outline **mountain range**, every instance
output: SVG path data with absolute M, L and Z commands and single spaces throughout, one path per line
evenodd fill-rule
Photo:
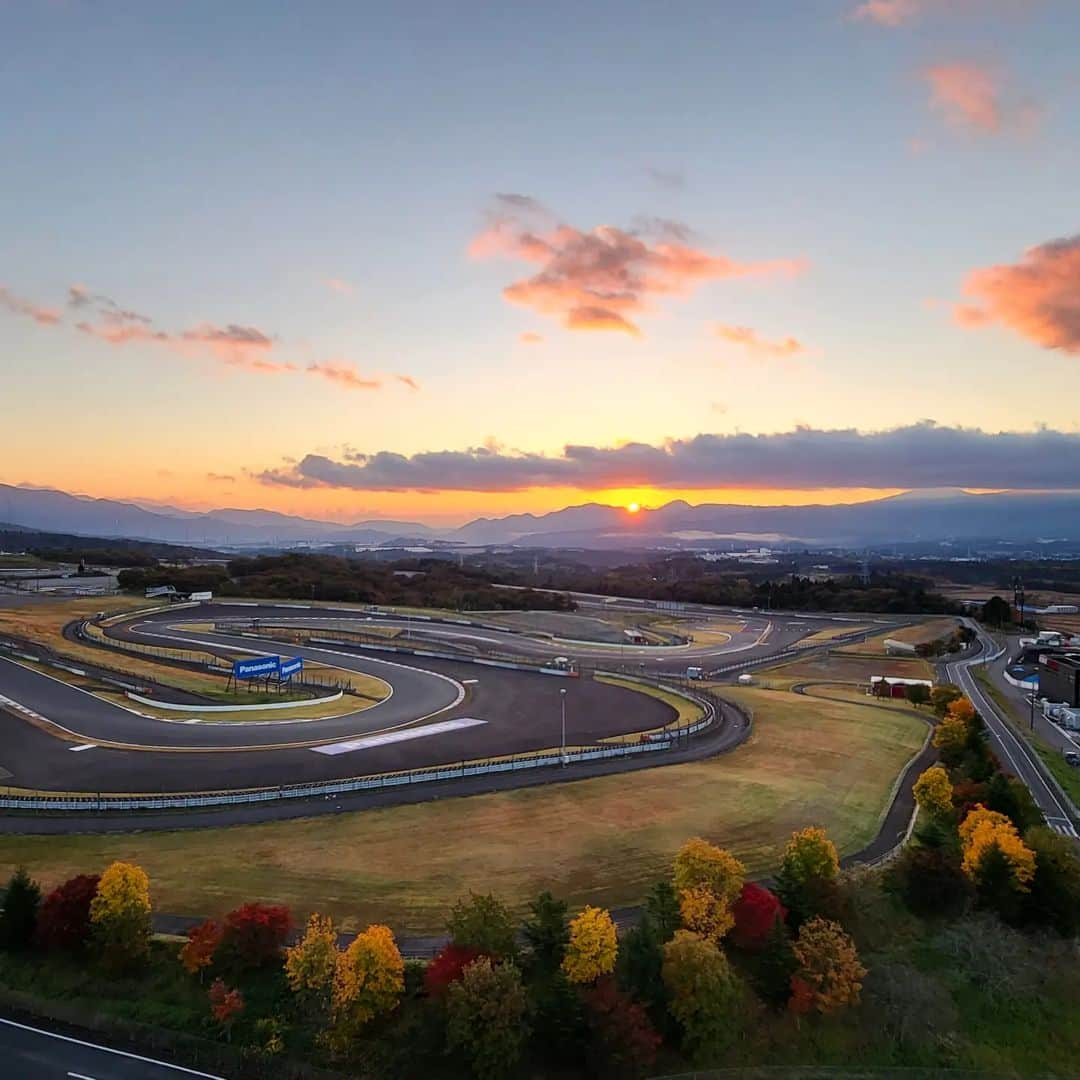
M 1080 540 L 1080 492 L 971 494 L 958 489 L 915 491 L 891 497 L 844 505 L 768 506 L 674 502 L 632 514 L 623 508 L 591 503 L 537 515 L 526 513 L 497 518 L 478 518 L 458 528 L 436 529 L 420 523 L 375 519 L 346 524 L 304 518 L 272 511 L 228 508 L 202 512 L 75 495 L 56 490 L 0 485 L 0 522 L 23 527 L 101 537 L 119 537 L 218 547 L 279 547 L 300 544 L 350 544 L 376 546 L 429 543 L 567 548 L 673 547 L 702 548 L 727 546 L 728 542 L 791 543 L 819 546 L 885 544 L 979 539 L 1004 541 Z

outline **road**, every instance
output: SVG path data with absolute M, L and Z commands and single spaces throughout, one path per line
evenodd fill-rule
M 0 1017 L 0 1074 L 6 1080 L 149 1080 L 182 1080 L 193 1077 L 208 1080 L 224 1080 L 220 1077 L 129 1052 L 121 1051 Z
M 1050 827 L 1057 832 L 1075 839 L 1079 836 L 1067 806 L 1052 784 L 1045 779 L 1042 765 L 1025 740 L 1014 732 L 991 697 L 984 692 L 971 670 L 974 666 L 985 663 L 997 653 L 997 645 L 974 620 L 966 619 L 965 623 L 976 631 L 981 647 L 980 655 L 945 664 L 948 678 L 963 690 L 985 721 L 992 747 L 1005 768 L 1025 783 Z

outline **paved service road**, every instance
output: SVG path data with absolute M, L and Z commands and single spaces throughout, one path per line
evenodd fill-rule
M 128 1052 L 120 1051 L 0 1017 L 0 1074 L 6 1080 L 149 1080 L 183 1080 L 194 1077 L 209 1080 L 224 1080 L 221 1077 Z
M 971 667 L 986 662 L 997 650 L 996 644 L 973 620 L 964 620 L 976 632 L 983 651 L 975 657 L 946 664 L 947 676 L 966 693 L 985 721 L 993 748 L 1006 768 L 1026 784 L 1050 827 L 1061 834 L 1077 839 L 1078 834 L 1071 818 L 1069 808 L 1052 784 L 1045 779 L 1041 764 L 1025 740 L 1014 732 L 990 696 L 984 692 L 972 673 Z

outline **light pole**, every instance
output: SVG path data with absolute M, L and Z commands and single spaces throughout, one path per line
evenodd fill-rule
M 565 768 L 567 763 L 566 750 L 566 707 L 565 709 L 567 689 L 563 687 L 559 690 L 560 695 L 561 715 L 561 765 Z

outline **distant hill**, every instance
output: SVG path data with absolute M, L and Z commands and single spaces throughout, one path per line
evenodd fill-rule
M 0 485 L 0 520 L 19 527 L 99 537 L 118 537 L 215 548 L 288 546 L 302 543 L 389 546 L 437 541 L 480 546 L 623 548 L 671 547 L 708 548 L 736 539 L 771 544 L 790 542 L 810 546 L 854 546 L 961 541 L 1037 542 L 1051 540 L 1080 540 L 1080 493 L 1027 493 L 969 494 L 955 489 L 935 489 L 847 505 L 755 506 L 732 504 L 690 504 L 682 500 L 631 515 L 625 509 L 590 502 L 539 515 L 526 513 L 497 518 L 478 518 L 457 529 L 438 530 L 415 522 L 364 520 L 351 524 L 315 520 L 272 511 L 229 508 L 198 513 L 170 507 L 147 508 L 130 502 L 74 496 L 60 491 Z

